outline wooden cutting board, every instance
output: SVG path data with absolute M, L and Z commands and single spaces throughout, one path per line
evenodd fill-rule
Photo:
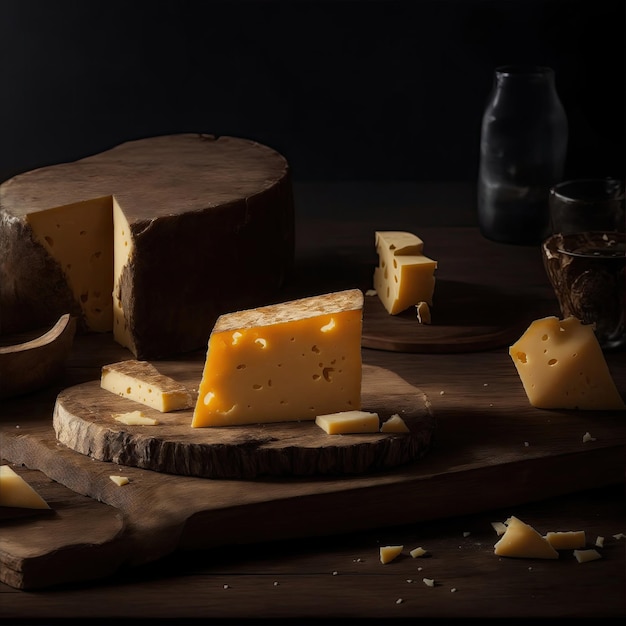
M 163 413 L 101 389 L 99 381 L 92 381 L 61 391 L 55 404 L 53 426 L 58 440 L 71 449 L 99 460 L 175 474 L 215 478 L 251 479 L 260 476 L 309 476 L 354 474 L 398 466 L 420 458 L 429 448 L 436 421 L 429 402 L 421 391 L 385 369 L 363 365 L 362 410 L 376 412 L 382 423 L 396 413 L 402 417 L 409 429 L 409 433 L 365 433 L 333 436 L 326 433 L 312 421 L 205 428 L 191 428 L 193 409 Z M 159 422 L 153 426 L 129 426 L 114 420 L 114 415 L 137 410 Z M 194 363 L 177 377 L 176 381 L 193 390 L 202 375 L 200 364 Z
M 46 419 L 35 415 L 34 406 L 42 401 L 22 401 L 13 415 L 20 415 L 20 423 L 4 425 L 1 442 L 2 456 L 27 477 L 54 509 L 51 515 L 3 521 L 0 534 L 0 579 L 13 587 L 30 589 L 109 576 L 120 568 L 147 563 L 177 550 L 202 550 L 219 546 L 342 533 L 507 507 L 534 500 L 624 480 L 626 425 L 623 414 L 612 412 L 539 411 L 529 406 L 505 352 L 480 354 L 461 354 L 451 363 L 446 355 L 388 355 L 405 373 L 406 379 L 381 366 L 382 393 L 393 394 L 394 386 L 404 391 L 422 379 L 438 419 L 431 446 L 425 456 L 397 467 L 358 474 L 290 477 L 270 476 L 239 480 L 202 478 L 169 474 L 94 459 L 58 443 L 52 425 L 52 408 Z M 192 362 L 163 362 L 161 370 L 176 378 L 202 361 L 196 357 Z M 98 338 L 92 338 L 93 345 L 80 346 L 76 364 L 92 359 Z M 130 484 L 120 488 L 108 478 L 112 475 L 127 475 Z M 373 351 L 377 361 L 384 362 L 387 353 Z M 595 439 L 584 444 L 582 437 L 588 431 Z M 619 381 L 625 369 L 613 369 Z M 109 352 L 108 363 L 120 356 Z

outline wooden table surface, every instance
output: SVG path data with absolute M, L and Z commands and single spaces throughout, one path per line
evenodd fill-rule
M 37 591 L 22 591 L 0 583 L 0 621 L 9 624 L 23 622 L 44 624 L 72 620 L 148 619 L 161 622 L 201 619 L 205 623 L 287 620 L 302 623 L 330 620 L 400 620 L 410 618 L 512 618 L 541 617 L 626 618 L 626 540 L 613 537 L 626 532 L 626 499 L 623 465 L 620 478 L 592 489 L 573 480 L 572 492 L 548 499 L 542 496 L 551 480 L 549 468 L 533 499 L 533 485 L 528 485 L 529 500 L 518 505 L 408 523 L 392 516 L 385 525 L 342 533 L 173 553 L 154 563 L 123 570 L 106 579 Z M 449 184 L 355 184 L 296 185 L 297 233 L 297 264 L 292 293 L 320 292 L 367 281 L 373 261 L 373 231 L 398 229 L 416 231 L 435 251 L 449 254 L 449 246 L 458 246 L 456 273 L 463 275 L 463 255 L 471 254 L 477 236 L 473 210 L 473 186 Z M 499 349 L 457 354 L 414 354 L 364 348 L 364 363 L 387 368 L 415 384 L 430 397 L 436 414 L 463 410 L 484 385 L 478 376 L 489 362 L 504 367 L 508 357 Z M 492 551 L 497 538 L 491 523 L 515 515 L 543 533 L 552 530 L 585 530 L 590 544 L 599 536 L 605 537 L 601 560 L 579 565 L 570 553 L 555 561 L 498 558 Z M 537 249 L 494 244 L 490 248 L 496 260 L 487 281 L 521 285 L 532 298 L 556 307 L 540 263 Z M 60 385 L 98 378 L 96 363 L 78 341 Z M 626 354 L 607 354 L 607 361 L 622 394 L 626 394 Z M 380 564 L 378 547 L 392 544 L 406 547 L 402 556 L 388 565 Z M 13 402 L 0 413 L 0 424 L 9 428 L 20 411 Z M 427 558 L 412 559 L 407 551 L 420 545 L 428 550 Z M 501 482 L 483 485 L 475 495 L 479 502 L 482 490 L 508 488 Z M 42 403 L 50 402 L 50 391 L 40 393 Z M 250 525 L 273 521 L 249 519 Z M 434 579 L 434 587 L 427 586 L 422 579 Z

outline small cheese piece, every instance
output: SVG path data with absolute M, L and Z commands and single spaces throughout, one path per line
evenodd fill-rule
M 604 537 L 602 536 L 597 536 L 595 543 L 595 546 L 600 548 L 604 547 Z
M 50 507 L 40 495 L 18 474 L 9 465 L 2 465 L 0 468 L 0 506 L 33 509 L 49 509 Z
M 583 548 L 586 544 L 586 536 L 585 531 L 560 531 L 558 532 L 548 532 L 545 536 L 546 539 L 555 550 L 565 550 Z
M 533 407 L 549 409 L 614 410 L 624 410 L 626 406 L 613 381 L 601 348 L 591 326 L 582 324 L 579 320 L 571 316 L 561 320 L 553 316 L 533 321 L 522 337 L 509 348 L 509 353 L 515 365 L 530 403 Z
M 379 260 L 378 266 L 374 269 L 373 285 L 382 303 L 390 314 L 395 315 L 421 302 L 432 305 L 435 282 L 434 273 L 438 262 L 423 255 L 423 241 L 414 234 L 400 231 L 376 231 L 375 236 L 375 245 Z
M 501 556 L 519 558 L 554 559 L 559 559 L 558 553 L 543 536 L 542 536 L 531 526 L 525 523 L 513 515 L 507 521 L 507 529 L 498 542 L 494 546 L 494 551 L 496 555 Z
M 583 563 L 595 560 L 601 559 L 602 557 L 600 553 L 596 550 L 592 548 L 588 549 L 580 550 L 575 550 L 572 552 L 578 563 Z
M 123 423 L 127 425 L 157 425 L 159 424 L 158 420 L 146 416 L 140 411 L 133 411 L 125 413 L 117 414 L 113 414 L 114 419 L 119 422 Z
M 363 293 L 357 288 L 221 315 L 210 334 L 206 359 L 191 427 L 205 427 L 306 420 L 314 420 L 317 416 L 343 411 L 360 410 L 362 370 L 361 345 L 363 304 Z
M 394 414 L 387 420 L 383 423 L 380 429 L 381 432 L 400 433 L 409 433 L 410 431 L 405 421 L 398 414 Z
M 423 578 L 423 581 L 426 586 L 433 587 L 435 586 L 435 580 L 430 578 Z
M 427 551 L 421 547 L 417 547 L 412 550 L 409 553 L 412 558 L 418 558 L 423 556 L 427 554 Z
M 371 433 L 379 431 L 380 423 L 378 413 L 356 410 L 316 416 L 315 423 L 327 433 L 332 435 L 339 434 Z
M 431 324 L 431 314 L 430 309 L 428 303 L 424 302 L 419 302 L 416 306 L 416 311 L 418 322 L 422 324 Z
M 386 564 L 392 561 L 398 557 L 401 553 L 403 549 L 403 545 L 390 545 L 380 547 L 379 551 L 380 555 L 380 560 L 382 564 Z
M 491 525 L 495 531 L 498 536 L 502 536 L 506 531 L 507 527 L 504 523 L 500 522 L 491 522 Z
M 193 398 L 191 392 L 183 385 L 171 378 L 162 374 L 150 363 L 145 361 L 129 360 L 103 366 L 101 372 L 101 388 L 128 399 L 145 405 L 164 413 L 193 407 Z
M 113 481 L 113 482 L 119 486 L 123 486 L 129 483 L 130 482 L 128 478 L 128 477 L 121 476 L 117 475 L 112 475 L 108 477 Z

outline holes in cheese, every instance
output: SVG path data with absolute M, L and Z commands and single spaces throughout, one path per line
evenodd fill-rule
M 33 509 L 49 509 L 50 507 L 31 485 L 30 485 L 8 465 L 2 465 L 0 468 L 0 506 Z
M 533 321 L 520 339 L 509 348 L 509 353 L 518 372 L 528 399 L 532 406 L 545 409 L 624 410 L 626 406 L 613 381 L 601 348 L 591 326 L 583 324 L 577 319 L 571 316 L 561 320 L 553 316 Z
M 495 555 L 517 558 L 559 559 L 558 553 L 552 546 L 545 537 L 541 536 L 533 527 L 523 522 L 513 515 L 506 522 L 507 527 L 505 532 L 494 546 Z
M 306 420 L 313 420 L 318 416 L 342 411 L 361 410 L 361 348 L 363 294 L 357 288 L 225 314 L 219 317 L 209 337 L 206 359 L 192 422 L 192 427 L 206 427 Z
M 379 260 L 378 266 L 374 269 L 373 285 L 378 296 L 388 312 L 393 315 L 400 313 L 410 307 L 422 302 L 432 305 L 435 282 L 434 272 L 437 267 L 437 262 L 423 255 L 423 241 L 414 234 L 402 231 L 375 231 L 375 245 Z
M 103 366 L 101 373 L 101 387 L 106 390 L 128 399 L 150 407 L 162 412 L 169 412 L 193 407 L 193 398 L 191 392 L 183 385 L 171 378 L 162 374 L 151 364 L 145 361 L 128 360 Z

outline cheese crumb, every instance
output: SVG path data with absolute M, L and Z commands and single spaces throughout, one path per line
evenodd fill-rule
M 588 432 L 586 432 L 583 436 L 582 440 L 584 444 L 590 441 L 596 441 L 596 438 L 591 436 L 592 435 Z
M 591 549 L 577 550 L 573 551 L 574 556 L 579 563 L 583 563 L 591 561 L 600 559 L 602 558 L 599 552 L 592 548 Z
M 435 586 L 435 582 L 434 579 L 427 578 L 423 578 L 423 581 L 426 586 L 433 587 Z
M 457 589 L 453 587 L 454 588 L 452 588 L 449 590 L 453 593 L 457 591 Z
M 598 536 L 596 539 L 595 543 L 596 547 L 604 547 L 604 537 L 602 536 Z
M 128 478 L 126 477 L 115 475 L 108 476 L 113 482 L 119 486 L 123 486 L 129 483 L 130 482 Z
M 491 525 L 496 532 L 498 536 L 499 536 L 503 535 L 506 531 L 507 528 L 505 524 L 501 522 L 491 522 Z
M 365 291 L 365 295 L 368 296 L 375 296 L 377 295 L 377 291 L 374 289 L 369 289 Z
M 626 537 L 626 535 L 622 533 L 617 533 L 619 534 L 614 534 L 613 537 L 614 538 L 617 540 L 621 539 L 625 539 Z
M 398 598 L 396 601 L 396 604 L 400 604 L 404 601 L 403 600 L 402 598 Z
M 421 547 L 417 547 L 410 551 L 410 556 L 414 558 L 418 558 L 423 556 L 427 554 L 427 551 Z
M 464 531 L 463 533 L 463 537 L 467 537 L 470 536 L 471 533 L 468 531 Z

